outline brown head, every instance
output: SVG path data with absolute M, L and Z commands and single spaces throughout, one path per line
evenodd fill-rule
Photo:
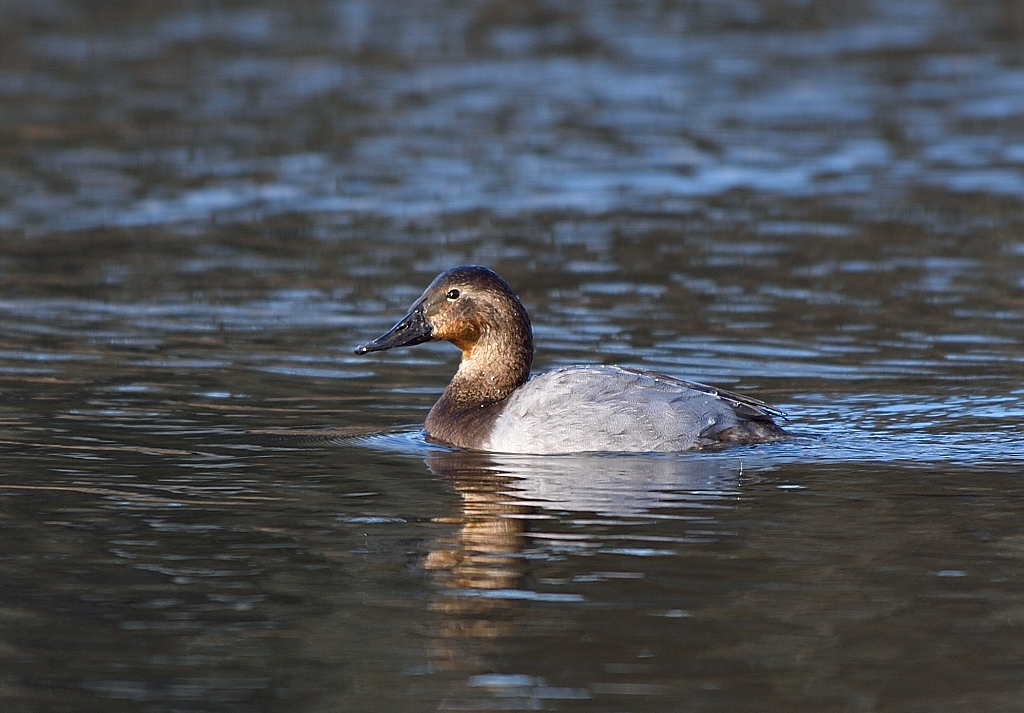
M 449 270 L 437 276 L 403 318 L 383 336 L 356 348 L 357 354 L 441 340 L 450 341 L 462 350 L 462 363 L 446 394 L 461 401 L 468 399 L 490 404 L 504 398 L 528 379 L 533 354 L 532 331 L 528 315 L 516 295 L 502 278 L 487 268 L 476 266 L 461 266 Z

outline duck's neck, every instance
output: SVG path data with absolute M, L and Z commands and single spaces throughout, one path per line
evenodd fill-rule
M 498 410 L 497 406 L 528 380 L 533 356 L 532 335 L 528 327 L 501 332 L 486 330 L 474 344 L 463 347 L 462 360 L 457 372 L 426 418 L 425 429 L 431 437 L 457 446 L 472 447 L 480 435 L 488 433 Z
M 528 380 L 533 356 L 532 340 L 529 334 L 499 334 L 486 330 L 476 343 L 464 349 L 461 362 L 457 372 L 444 392 L 444 396 L 456 403 L 478 407 L 502 401 Z

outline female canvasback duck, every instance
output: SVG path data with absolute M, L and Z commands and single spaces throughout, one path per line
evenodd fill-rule
M 457 372 L 426 418 L 425 431 L 430 439 L 461 448 L 504 453 L 547 454 L 605 451 L 626 452 L 658 452 L 679 451 L 726 443 L 759 443 L 782 439 L 788 435 L 771 418 L 783 414 L 762 401 L 712 387 L 646 371 L 614 366 L 569 366 L 529 378 L 533 355 L 532 329 L 528 313 L 507 283 L 490 269 L 464 265 L 441 273 L 389 332 L 355 349 L 356 355 L 445 339 L 461 349 L 462 359 Z

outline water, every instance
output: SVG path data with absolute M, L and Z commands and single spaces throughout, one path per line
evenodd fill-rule
M 1020 710 L 1024 689 L 1024 529 L 1020 526 L 1024 340 L 1024 17 L 1013 3 L 490 3 L 298 2 L 113 4 L 54 2 L 0 4 L 0 583 L 0 709 L 7 711 L 971 711 Z M 513 284 L 534 318 L 538 369 L 588 361 L 645 367 L 746 392 L 786 410 L 792 441 L 705 453 L 521 457 L 458 453 L 425 443 L 418 426 L 455 368 L 457 351 L 439 344 L 357 358 L 351 349 L 387 329 L 437 272 L 460 263 L 488 264 Z

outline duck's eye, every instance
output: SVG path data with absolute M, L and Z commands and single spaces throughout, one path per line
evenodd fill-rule
M 456 289 L 451 289 L 446 293 L 446 297 L 449 301 L 453 301 L 458 299 L 461 294 L 460 290 Z

